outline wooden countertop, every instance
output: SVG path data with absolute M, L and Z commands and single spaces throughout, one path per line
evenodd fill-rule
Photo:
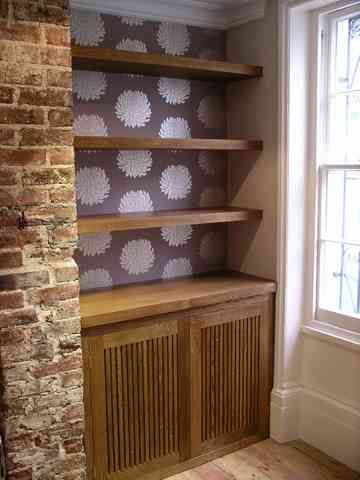
M 271 293 L 275 292 L 276 288 L 275 282 L 235 272 L 220 272 L 193 277 L 164 281 L 160 281 L 122 286 L 90 293 L 81 293 L 80 300 L 81 324 L 83 329 L 142 318 L 151 316 L 219 303 L 236 299 Z

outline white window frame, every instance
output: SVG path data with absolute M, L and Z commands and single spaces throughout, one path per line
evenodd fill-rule
M 356 13 L 360 14 L 360 5 L 342 8 L 331 12 L 322 11 L 317 13 L 318 19 L 315 23 L 317 30 L 316 34 L 318 39 L 317 68 L 318 95 L 316 101 L 317 106 L 318 130 L 315 149 L 317 178 L 316 183 L 318 190 L 313 198 L 317 198 L 317 208 L 314 209 L 317 226 L 315 245 L 313 274 L 315 287 L 314 296 L 314 320 L 323 324 L 327 324 L 339 329 L 360 333 L 360 315 L 346 313 L 341 311 L 324 309 L 319 307 L 320 289 L 320 277 L 322 246 L 326 240 L 334 241 L 340 243 L 346 239 L 326 238 L 322 236 L 324 217 L 323 207 L 325 206 L 327 181 L 329 171 L 338 169 L 343 170 L 360 170 L 360 165 L 340 164 L 336 165 L 322 162 L 322 159 L 326 158 L 330 126 L 329 104 L 334 91 L 336 39 L 336 25 L 339 20 L 351 17 Z M 353 244 L 360 247 L 360 242 L 351 241 Z

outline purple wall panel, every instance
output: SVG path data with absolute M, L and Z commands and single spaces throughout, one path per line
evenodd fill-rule
M 147 137 L 165 136 L 219 138 L 226 136 L 224 90 L 222 85 L 204 82 L 93 72 L 78 72 L 74 71 L 74 130 L 77 135 L 95 135 Z M 76 155 L 78 216 L 136 211 L 177 209 L 225 205 L 227 200 L 226 181 L 226 153 L 170 151 L 137 152 L 101 151 L 78 151 Z M 226 257 L 227 229 L 225 225 L 197 225 L 166 229 L 154 229 L 81 236 L 76 256 L 80 269 L 82 290 L 198 273 L 224 268 Z M 223 59 L 225 54 L 225 37 L 222 32 L 173 24 L 144 21 L 73 10 L 72 15 L 72 39 L 79 45 L 115 48 L 119 45 L 123 49 L 182 55 L 195 57 Z

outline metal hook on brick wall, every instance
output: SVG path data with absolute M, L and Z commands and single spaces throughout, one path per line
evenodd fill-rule
M 24 230 L 26 228 L 27 224 L 27 223 L 24 211 L 22 211 L 19 216 L 18 219 L 18 229 L 20 230 Z M 1 476 L 0 479 L 1 480 Z
M 2 436 L 0 434 L 0 480 L 6 480 L 7 473 L 6 472 L 5 452 Z

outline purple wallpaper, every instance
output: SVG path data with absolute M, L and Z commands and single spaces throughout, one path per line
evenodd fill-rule
M 226 136 L 225 107 L 225 92 L 223 86 L 214 83 L 133 75 L 73 71 L 74 112 L 74 130 L 76 135 L 118 136 L 178 138 L 197 137 L 220 138 Z M 173 151 L 77 151 L 76 156 L 76 179 L 78 216 L 89 215 L 175 209 L 225 205 L 227 201 L 226 180 L 226 153 Z M 198 225 L 80 236 L 76 258 L 80 268 L 80 283 L 82 291 L 127 283 L 170 278 L 224 268 L 226 257 L 227 230 L 225 225 Z M 225 55 L 225 37 L 222 32 L 176 24 L 152 22 L 133 18 L 112 16 L 73 10 L 71 24 L 73 42 L 83 46 L 93 46 L 216 59 L 223 59 Z

